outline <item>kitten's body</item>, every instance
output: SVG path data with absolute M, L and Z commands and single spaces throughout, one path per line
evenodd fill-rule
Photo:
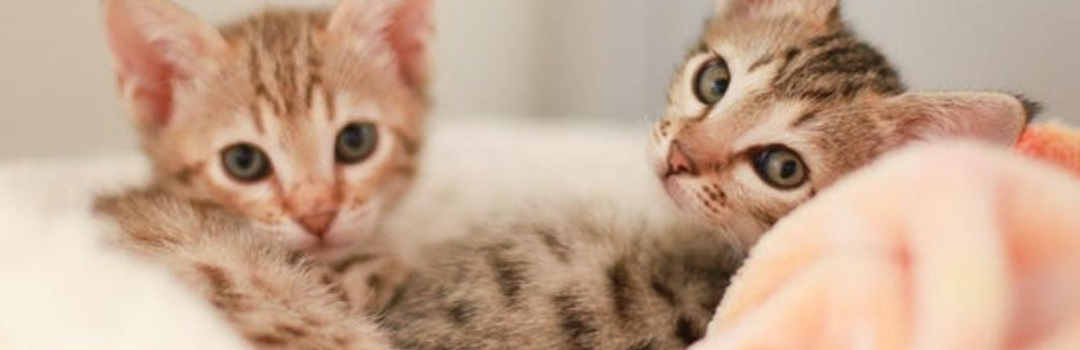
M 701 338 L 726 286 L 743 259 L 743 250 L 735 247 L 729 236 L 710 228 L 687 223 L 655 225 L 607 214 L 602 200 L 562 208 L 548 217 L 538 209 L 501 223 L 496 220 L 464 239 L 429 248 L 426 263 L 413 275 L 380 320 L 397 347 L 404 349 L 599 349 L 681 349 Z

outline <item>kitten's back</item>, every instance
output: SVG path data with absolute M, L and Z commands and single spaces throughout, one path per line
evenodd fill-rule
M 385 313 L 382 322 L 390 330 L 395 343 L 401 348 L 422 350 L 429 349 L 682 349 L 703 336 L 704 327 L 711 317 L 730 278 L 741 262 L 742 250 L 734 247 L 730 238 L 714 230 L 687 224 L 673 225 L 660 230 L 622 228 L 596 212 L 595 207 L 583 206 L 561 220 L 517 219 L 488 227 L 470 238 L 437 247 L 431 251 L 432 258 L 420 266 Z

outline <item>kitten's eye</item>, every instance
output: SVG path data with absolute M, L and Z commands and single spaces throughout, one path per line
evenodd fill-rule
M 754 161 L 755 170 L 761 179 L 771 186 L 783 190 L 790 190 L 801 186 L 807 182 L 808 178 L 808 171 L 801 157 L 793 151 L 785 147 L 777 146 L 765 150 L 755 156 Z
M 728 89 L 731 81 L 731 76 L 726 63 L 723 59 L 718 58 L 707 63 L 698 73 L 695 79 L 695 93 L 697 97 L 701 102 L 711 106 L 721 101 Z
M 337 161 L 342 164 L 354 164 L 365 160 L 373 154 L 378 142 L 378 134 L 376 126 L 370 123 L 356 123 L 350 124 L 343 128 L 338 137 L 336 143 L 335 156 Z
M 255 146 L 248 144 L 238 144 L 225 149 L 222 154 L 222 163 L 228 174 L 235 179 L 242 182 L 255 182 L 263 180 L 271 174 L 271 164 L 266 154 L 262 150 Z

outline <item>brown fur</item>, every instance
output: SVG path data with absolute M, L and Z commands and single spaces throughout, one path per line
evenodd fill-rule
M 554 218 L 538 218 L 535 210 L 529 219 L 514 218 L 504 222 L 495 221 L 467 238 L 432 248 L 424 255 L 430 258 L 415 271 L 380 320 L 390 332 L 395 345 L 403 349 L 476 349 L 568 350 L 683 349 L 703 336 L 705 327 L 731 277 L 744 257 L 723 232 L 690 224 L 671 225 L 657 230 L 634 224 L 616 231 L 612 216 L 599 215 L 594 203 L 572 210 L 562 211 Z
M 653 136 L 659 174 L 678 204 L 712 226 L 675 225 L 654 231 L 643 227 L 613 232 L 614 224 L 597 213 L 598 207 L 562 208 L 567 214 L 554 220 L 523 219 L 507 226 L 500 226 L 430 252 L 431 260 L 419 266 L 382 317 L 397 347 L 420 350 L 451 349 L 682 349 L 699 339 L 744 251 L 729 238 L 735 235 L 749 243 L 803 202 L 847 174 L 904 143 L 949 135 L 970 136 L 1001 143 L 1014 141 L 1026 119 L 1021 103 L 1011 96 L 991 94 L 906 94 L 896 72 L 880 54 L 845 30 L 836 0 L 722 0 L 717 16 L 708 24 L 704 38 L 674 80 L 668 117 L 658 124 Z M 778 191 L 763 183 L 748 167 L 756 153 L 772 145 L 784 145 L 800 153 L 807 163 L 810 180 L 798 188 Z M 732 70 L 732 86 L 720 104 L 708 106 L 696 100 L 693 77 L 709 60 L 722 55 Z
M 654 131 L 651 140 L 656 167 L 667 188 L 681 207 L 710 222 L 737 228 L 741 238 L 750 243 L 784 215 L 848 173 L 909 142 L 945 137 L 972 137 L 1003 144 L 1015 142 L 1026 121 L 1022 103 L 1012 96 L 1001 94 L 929 94 L 907 93 L 898 75 L 884 56 L 852 34 L 840 19 L 839 0 L 773 1 L 732 0 L 719 2 L 717 15 L 706 27 L 702 40 L 676 75 L 669 96 L 670 103 L 667 115 Z M 805 161 L 810 180 L 802 186 L 792 189 L 776 189 L 763 182 L 754 172 L 751 163 L 758 153 L 777 145 L 793 150 Z M 717 57 L 726 61 L 733 77 L 727 93 L 719 103 L 709 107 L 696 99 L 693 90 L 695 76 L 704 64 Z
M 819 190 L 886 151 L 907 142 L 947 135 L 968 135 L 1005 143 L 1024 124 L 1023 105 L 1013 97 L 992 94 L 936 95 L 904 94 L 896 76 L 879 54 L 850 36 L 839 21 L 837 0 L 727 0 L 709 26 L 704 41 L 674 81 L 669 117 L 654 132 L 658 171 L 678 203 L 713 225 L 707 228 L 685 223 L 662 228 L 627 228 L 622 231 L 592 205 L 568 209 L 555 220 L 538 219 L 535 212 L 504 225 L 494 222 L 467 239 L 433 247 L 380 316 L 393 344 L 404 349 L 612 349 L 683 349 L 700 338 L 744 252 L 729 240 L 731 234 L 751 240 Z M 269 282 L 242 276 L 260 269 L 277 269 L 283 262 L 245 265 L 233 274 L 228 261 L 211 264 L 179 264 L 227 314 L 252 311 L 235 295 Z M 780 191 L 770 188 L 745 170 L 755 150 L 780 143 L 800 153 L 809 166 L 810 181 L 798 188 Z M 721 103 L 710 107 L 697 102 L 689 88 L 696 71 L 714 55 L 724 55 L 732 69 L 733 87 Z M 275 344 L 286 335 L 310 334 L 306 330 L 275 322 L 270 338 L 239 324 L 256 344 Z M 318 302 L 336 305 L 349 297 L 335 291 L 333 279 L 316 279 L 308 284 L 326 286 Z M 139 229 L 145 222 L 128 229 L 134 242 L 171 242 L 142 233 L 175 232 L 169 229 Z M 121 212 L 119 218 L 139 217 L 137 213 Z M 194 215 L 193 220 L 215 221 Z M 168 212 L 164 216 L 185 217 Z
M 120 223 L 119 245 L 170 267 L 206 296 L 253 344 L 262 349 L 383 349 L 382 339 L 361 311 L 382 307 L 405 276 L 406 267 L 388 238 L 377 233 L 382 220 L 408 188 L 414 174 L 427 109 L 427 51 L 431 2 L 427 0 L 345 0 L 333 11 L 269 9 L 216 30 L 167 0 L 105 0 L 104 9 L 110 45 L 115 55 L 121 91 L 156 173 L 152 187 L 101 200 L 97 210 Z M 267 155 L 272 168 L 267 178 L 244 183 L 228 175 L 222 156 L 228 148 L 241 143 L 253 145 Z M 378 135 L 373 155 L 355 164 L 340 163 L 335 155 L 337 136 L 348 124 L 372 123 Z
M 420 86 L 410 86 L 393 73 L 394 59 L 387 45 L 379 45 L 379 37 L 355 37 L 344 29 L 329 28 L 330 13 L 287 10 L 269 10 L 225 27 L 204 41 L 220 40 L 221 47 L 199 59 L 200 70 L 184 74 L 168 101 L 172 109 L 167 116 L 140 114 L 139 104 L 154 104 L 138 94 L 139 71 L 120 67 L 122 85 L 143 134 L 142 143 L 153 162 L 159 185 L 191 199 L 213 203 L 250 217 L 299 248 L 340 260 L 342 252 L 357 248 L 374 232 L 376 223 L 390 211 L 411 180 L 427 105 L 426 92 Z M 381 133 L 374 157 L 360 164 L 347 166 L 334 164 L 334 141 L 341 127 L 355 121 L 374 122 Z M 254 144 L 267 153 L 273 166 L 271 178 L 255 183 L 241 183 L 226 175 L 220 159 L 223 149 L 242 142 Z M 329 212 L 337 218 L 327 233 L 321 237 L 309 233 L 300 225 L 305 217 Z M 120 0 L 108 2 L 114 12 L 155 3 L 161 0 Z M 113 43 L 121 62 L 133 50 L 124 48 L 126 44 Z M 182 12 L 165 16 L 186 16 Z
M 258 349 L 342 349 L 373 350 L 390 349 L 381 333 L 349 304 L 349 297 L 338 288 L 332 271 L 267 241 L 244 220 L 211 206 L 199 205 L 158 190 L 130 191 L 121 197 L 101 199 L 96 206 L 98 213 L 117 219 L 121 229 L 115 240 L 118 245 L 172 270 L 214 306 Z

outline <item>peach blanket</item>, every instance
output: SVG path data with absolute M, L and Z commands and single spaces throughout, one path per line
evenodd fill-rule
M 1080 181 L 1072 173 L 1004 151 L 967 143 L 948 143 L 905 150 L 850 178 L 797 211 L 762 238 L 726 296 L 706 338 L 692 350 L 763 349 L 1080 349 Z M 1023 146 L 1022 151 L 1031 156 L 1060 160 L 1059 150 Z M 1077 162 L 1064 166 L 1080 169 Z

